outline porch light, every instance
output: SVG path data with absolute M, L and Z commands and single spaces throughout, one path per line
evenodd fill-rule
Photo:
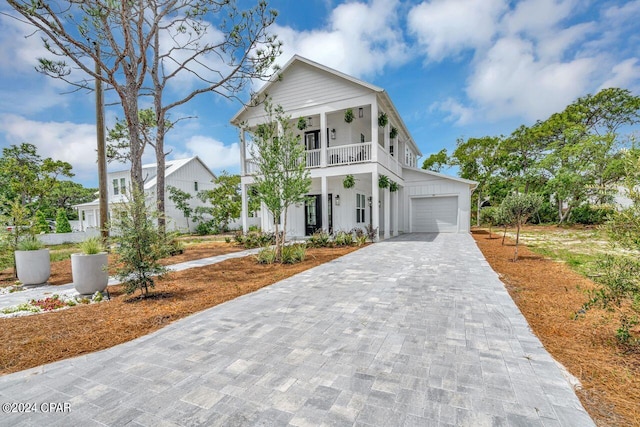
M 331 139 L 335 140 L 336 138 L 336 129 L 334 128 L 332 129 L 331 129 L 330 133 Z
M 308 126 L 311 126 L 309 127 L 313 126 L 312 121 L 312 117 L 308 117 L 307 122 Z
M 340 206 L 340 197 L 341 196 L 337 195 L 335 197 L 335 204 L 336 206 Z
M 371 208 L 372 204 L 372 198 L 370 195 L 368 198 L 368 204 Z
M 363 118 L 364 114 L 364 111 L 362 107 L 359 107 L 358 112 L 358 116 L 359 118 Z

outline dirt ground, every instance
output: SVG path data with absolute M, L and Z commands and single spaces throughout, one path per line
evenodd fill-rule
M 501 235 L 494 232 L 492 240 L 486 230 L 475 230 L 473 235 L 479 247 L 492 267 L 500 276 L 510 294 L 547 350 L 575 376 L 581 381 L 583 389 L 576 391 L 584 406 L 599 426 L 640 426 L 640 353 L 638 349 L 619 345 L 614 337 L 618 325 L 615 313 L 601 310 L 590 310 L 586 315 L 575 320 L 573 316 L 587 299 L 582 289 L 594 288 L 594 283 L 574 272 L 565 264 L 546 259 L 532 252 L 521 244 L 519 248 L 519 261 L 513 262 L 514 242 L 507 239 L 505 246 L 501 244 Z
M 216 264 L 167 274 L 165 278 L 158 281 L 151 297 L 141 300 L 138 295 L 125 295 L 120 285 L 109 287 L 112 299 L 98 304 L 80 305 L 64 310 L 24 317 L 0 319 L 0 374 L 5 374 L 104 349 L 146 335 L 176 320 L 248 293 L 358 249 L 357 247 L 308 249 L 306 261 L 292 265 L 258 265 L 253 256 L 229 260 Z M 213 256 L 217 250 L 230 249 L 230 245 L 218 244 L 216 248 L 202 249 L 200 256 L 196 256 L 196 251 L 187 250 L 182 258 L 173 256 L 172 261 Z

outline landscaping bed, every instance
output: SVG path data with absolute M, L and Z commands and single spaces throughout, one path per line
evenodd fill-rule
M 164 265 L 170 265 L 193 260 L 246 250 L 243 247 L 218 241 L 202 241 L 191 244 L 187 244 L 183 253 L 166 258 L 160 262 Z M 72 283 L 71 268 L 71 263 L 69 258 L 61 261 L 55 261 L 51 262 L 51 275 L 48 283 L 52 285 L 60 285 Z M 13 285 L 15 282 L 11 268 L 0 271 L 0 287 Z M 109 264 L 112 265 L 116 257 L 109 255 Z
M 584 316 L 575 319 L 574 315 L 588 298 L 581 289 L 591 289 L 595 286 L 590 280 L 574 271 L 566 263 L 553 261 L 520 245 L 518 262 L 513 262 L 514 242 L 508 239 L 503 247 L 501 233 L 494 233 L 491 240 L 486 230 L 474 230 L 473 234 L 478 246 L 493 269 L 499 274 L 509 293 L 546 349 L 575 376 L 581 381 L 583 389 L 576 391 L 583 404 L 596 423 L 601 426 L 640 426 L 640 348 L 619 344 L 615 337 L 618 321 L 614 313 L 593 308 Z
M 121 286 L 110 286 L 111 301 L 74 307 L 65 310 L 18 318 L 0 319 L 0 374 L 5 374 L 104 349 L 146 335 L 176 320 L 256 290 L 356 250 L 359 247 L 309 248 L 305 261 L 292 265 L 270 264 L 258 264 L 253 256 L 228 260 L 213 265 L 168 273 L 164 279 L 158 281 L 149 298 L 140 299 L 139 294 L 129 295 L 124 294 Z M 196 251 L 188 247 L 184 254 L 169 259 L 184 261 L 195 255 Z M 199 258 L 214 256 L 211 248 L 204 251 Z M 217 244 L 222 248 L 242 250 L 237 246 Z

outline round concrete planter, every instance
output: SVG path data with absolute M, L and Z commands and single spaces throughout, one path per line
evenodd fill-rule
M 74 286 L 77 292 L 84 295 L 91 295 L 95 293 L 104 291 L 108 284 L 107 257 L 107 253 L 102 253 L 89 255 L 78 253 L 71 255 L 72 274 Z
M 23 251 L 19 250 L 15 251 L 16 270 L 19 281 L 26 285 L 32 285 L 45 283 L 49 279 L 51 270 L 49 249 L 39 249 L 41 250 Z

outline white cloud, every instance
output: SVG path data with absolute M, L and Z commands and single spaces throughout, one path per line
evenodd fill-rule
M 44 122 L 29 120 L 21 116 L 10 114 L 1 114 L 0 119 L 0 133 L 4 134 L 7 141 L 11 144 L 18 144 L 25 142 L 34 144 L 38 149 L 38 153 L 43 157 L 47 157 L 68 162 L 73 166 L 73 172 L 80 177 L 91 177 L 93 172 L 97 176 L 96 157 L 96 129 L 94 124 L 80 124 L 68 122 Z
M 535 37 L 536 35 L 549 30 L 568 17 L 575 8 L 577 0 L 525 0 L 519 2 L 511 12 L 506 15 L 503 21 L 507 29 L 510 34 L 526 33 Z
M 197 155 L 210 169 L 215 170 L 238 168 L 240 159 L 239 146 L 238 142 L 227 145 L 217 140 L 210 137 L 200 135 L 196 135 L 191 137 L 185 142 L 183 151 L 176 152 L 173 157 L 177 159 L 191 157 Z
M 484 108 L 490 118 L 521 116 L 530 120 L 545 119 L 550 113 L 561 110 L 569 103 L 584 93 L 590 82 L 590 78 L 597 68 L 597 60 L 593 58 L 576 59 L 566 62 L 544 62 L 536 59 L 533 43 L 517 38 L 505 38 L 498 41 L 478 64 L 469 80 L 467 91 L 469 97 Z
M 453 122 L 457 125 L 464 125 L 473 121 L 475 113 L 473 109 L 464 106 L 453 98 L 447 98 L 446 100 L 435 103 L 431 106 L 430 110 L 439 110 L 446 113 L 445 121 L 449 122 Z
M 466 49 L 476 49 L 487 45 L 494 36 L 496 29 L 496 24 L 500 16 L 506 9 L 507 5 L 505 0 L 434 0 L 423 2 L 413 7 L 408 14 L 408 24 L 410 32 L 417 37 L 419 45 L 425 49 L 429 60 L 438 61 L 450 56 L 456 56 Z
M 341 4 L 332 11 L 327 28 L 313 31 L 297 31 L 289 27 L 275 26 L 273 31 L 283 43 L 283 54 L 278 61 L 282 65 L 296 53 L 327 66 L 358 77 L 377 75 L 390 65 L 400 65 L 409 59 L 407 47 L 403 39 L 402 32 L 399 27 L 397 12 L 398 0 L 374 0 L 369 3 L 353 2 Z
M 633 89 L 638 89 L 640 86 L 640 66 L 638 58 L 630 58 L 615 65 L 611 70 L 611 77 L 602 84 L 598 90 L 606 88 L 619 87 Z

